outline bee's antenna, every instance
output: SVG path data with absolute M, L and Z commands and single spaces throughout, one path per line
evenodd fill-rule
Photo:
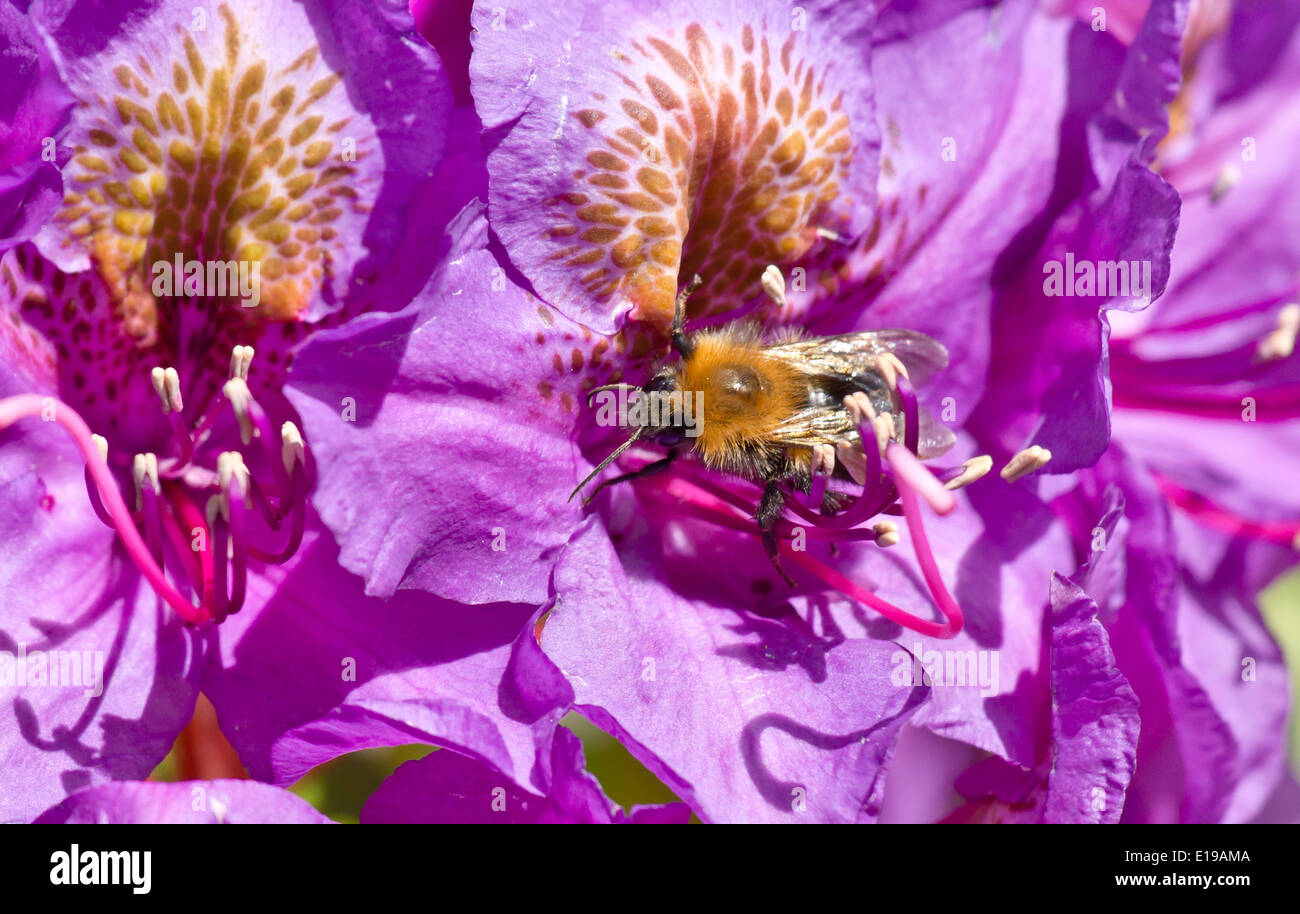
M 639 390 L 643 389 L 635 385 L 628 384 L 623 382 L 599 386 L 590 390 L 587 395 L 587 401 L 589 406 L 592 397 L 597 393 L 602 391 L 623 389 L 640 391 Z
M 572 501 L 573 497 L 596 476 L 640 438 L 645 429 L 644 427 L 638 427 L 628 439 L 611 453 L 594 469 L 578 485 L 569 496 L 568 501 Z
M 671 335 L 673 346 L 684 359 L 690 356 L 692 348 L 684 333 L 685 305 L 691 294 L 697 290 L 703 281 L 701 275 L 695 274 L 689 284 L 678 293 L 675 304 Z

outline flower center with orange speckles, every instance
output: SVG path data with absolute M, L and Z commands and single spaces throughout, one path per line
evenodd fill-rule
M 68 140 L 75 153 L 67 172 L 65 207 L 57 216 L 57 248 L 84 250 L 109 292 L 123 327 L 145 346 L 170 333 L 168 303 L 152 293 L 151 265 L 180 255 L 192 260 L 234 260 L 259 264 L 262 287 L 256 318 L 291 321 L 303 312 L 344 244 L 337 224 L 346 211 L 363 214 L 370 209 L 354 181 L 357 164 L 374 147 L 369 125 L 350 115 L 333 116 L 345 94 L 340 75 L 325 66 L 314 44 L 283 68 L 258 58 L 230 8 L 222 5 L 210 28 L 198 33 L 176 26 L 171 60 L 139 58 L 112 67 L 115 94 L 83 99 Z M 226 304 L 235 309 L 240 305 L 233 295 Z
M 699 274 L 707 280 L 704 312 L 724 311 L 758 292 L 757 279 L 767 263 L 788 263 L 805 253 L 817 238 L 817 227 L 836 228 L 839 222 L 827 207 L 841 195 L 853 153 L 849 117 L 842 109 L 842 94 L 827 90 L 824 71 L 797 56 L 793 32 L 779 46 L 747 25 L 735 44 L 710 35 L 696 23 L 685 29 L 685 43 L 651 35 L 631 43 L 613 61 L 624 90 L 617 98 L 598 93 L 576 102 L 571 114 L 590 134 L 590 146 L 582 166 L 571 173 L 581 189 L 550 199 L 543 235 L 556 246 L 551 257 L 580 272 L 581 285 L 596 297 L 626 296 L 635 305 L 635 316 L 664 326 L 670 321 L 679 278 Z

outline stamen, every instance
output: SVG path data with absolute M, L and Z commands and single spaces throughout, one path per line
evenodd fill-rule
M 161 491 L 156 484 L 156 458 L 153 462 L 155 470 L 153 484 L 137 485 L 137 494 L 140 501 L 140 510 L 144 522 L 146 542 L 155 561 L 160 567 L 165 569 L 163 554 L 163 539 L 161 502 L 160 497 Z
M 225 506 L 229 513 L 230 556 L 231 568 L 231 592 L 223 614 L 217 621 L 238 612 L 242 607 L 246 595 L 248 547 L 246 532 L 246 509 L 248 505 L 248 475 L 241 456 L 228 484 L 223 489 Z
M 164 415 L 182 412 L 183 404 L 178 372 L 172 367 L 165 368 L 156 367 L 151 370 L 151 381 L 154 389 L 159 398 Z
M 225 451 L 218 456 L 217 465 L 218 478 L 221 492 L 218 504 L 223 519 L 229 522 L 231 515 L 231 492 L 246 507 L 251 507 L 248 498 L 250 473 L 239 451 Z
M 136 500 L 136 511 L 142 511 L 144 506 L 143 497 L 143 490 L 147 488 L 156 495 L 160 493 L 161 489 L 158 476 L 158 468 L 156 455 L 152 453 L 137 453 L 133 459 L 133 478 L 135 486 Z
M 213 568 L 211 544 L 211 525 L 205 522 L 204 516 L 192 499 L 184 485 L 174 480 L 164 480 L 163 485 L 165 495 L 172 508 L 172 512 L 163 512 L 164 525 L 174 550 L 179 557 L 201 605 L 211 607 L 213 600 Z M 194 548 L 196 531 L 203 537 L 203 549 Z
M 241 440 L 244 445 L 248 445 L 252 440 L 254 429 L 250 408 L 253 401 L 252 395 L 245 380 L 240 377 L 233 377 L 224 384 L 222 389 L 224 395 L 230 404 L 239 424 Z
M 229 523 L 228 516 L 223 516 L 224 488 L 223 494 L 210 497 L 205 506 L 205 513 L 208 527 L 212 533 L 213 560 L 212 569 L 212 615 L 215 622 L 219 623 L 226 617 L 229 603 L 227 584 L 228 564 L 230 557 Z
M 175 473 L 188 464 L 193 455 L 194 445 L 188 429 L 180 414 L 184 410 L 178 371 L 171 367 L 166 368 L 156 367 L 151 370 L 150 379 L 153 387 L 160 400 L 163 414 L 167 417 L 174 436 L 180 447 L 180 454 L 174 466 L 169 466 L 169 473 Z
M 818 226 L 815 232 L 819 238 L 841 244 L 846 244 L 850 243 L 851 239 L 829 228 Z
M 255 351 L 251 346 L 236 345 L 232 351 L 229 376 L 232 379 L 237 378 L 247 381 L 249 370 Z
M 787 542 L 781 541 L 781 555 L 846 595 L 875 610 L 888 619 L 926 636 L 944 639 L 954 638 L 962 630 L 964 623 L 962 612 L 945 587 L 928 543 L 920 515 L 916 492 L 900 478 L 899 489 L 915 555 L 932 598 L 945 620 L 941 623 L 922 619 L 890 603 L 814 558 L 805 551 L 792 549 Z
M 828 444 L 813 446 L 810 464 L 810 472 L 812 477 L 810 491 L 807 498 L 807 504 L 814 509 L 819 509 L 823 503 L 830 476 L 833 474 L 835 465 L 835 447 Z
M 898 377 L 909 378 L 908 371 L 900 359 L 892 353 L 886 352 L 877 357 L 876 372 L 881 375 L 890 389 L 895 391 Z
M 1218 172 L 1210 188 L 1209 194 L 1211 204 L 1216 204 L 1242 180 L 1242 170 L 1234 163 L 1229 163 Z
M 904 371 L 897 377 L 895 389 L 899 399 L 904 419 L 904 443 L 907 449 L 914 454 L 919 454 L 919 408 L 916 396 Z
M 874 447 L 841 446 L 835 450 L 857 483 L 863 486 L 862 493 L 841 513 L 831 516 L 807 514 L 797 502 L 787 501 L 788 507 L 813 526 L 844 530 L 858 526 L 879 513 L 894 500 L 895 494 L 893 487 L 884 475 L 881 450 Z M 862 405 L 863 395 L 854 394 L 846 397 L 843 402 L 850 415 L 858 424 L 860 441 L 869 441 L 873 436 L 867 431 L 866 416 L 875 414 L 868 403 L 865 411 Z M 875 416 L 876 422 L 887 417 Z
M 99 445 L 94 441 L 84 420 L 69 406 L 52 398 L 28 393 L 0 400 L 0 429 L 22 418 L 41 416 L 48 421 L 56 421 L 70 434 L 87 463 L 92 479 L 104 500 L 106 512 L 118 534 L 129 557 L 160 597 L 171 606 L 185 621 L 196 624 L 208 621 L 210 614 L 203 608 L 194 606 L 179 594 L 169 581 L 142 538 L 104 460 L 100 458 Z
M 763 272 L 761 278 L 761 283 L 763 290 L 771 301 L 783 309 L 787 304 L 786 291 L 786 281 L 780 269 L 774 265 L 768 265 Z
M 783 557 L 808 571 L 833 588 L 875 610 L 888 619 L 926 636 L 946 639 L 954 637 L 963 629 L 963 614 L 940 580 L 920 519 L 915 494 L 905 487 L 899 487 L 905 494 L 904 512 L 910 511 L 908 522 L 916 555 L 931 595 L 946 621 L 939 623 L 922 619 L 884 600 L 803 551 L 793 549 L 788 540 L 793 527 L 782 522 L 777 526 L 783 537 L 778 546 Z M 675 474 L 666 483 L 665 491 L 677 500 L 682 513 L 740 532 L 753 533 L 753 506 L 738 502 L 735 493 L 718 490 L 706 480 Z M 832 537 L 838 540 L 873 539 L 877 536 L 876 529 L 837 531 Z M 804 528 L 809 536 L 826 537 L 828 531 L 811 527 Z M 749 516 L 733 513 L 725 505 L 732 505 Z
M 96 485 L 88 462 L 84 474 L 89 502 L 100 521 L 110 528 L 114 528 L 114 524 L 104 507 Z M 107 464 L 108 444 L 105 438 L 97 434 L 90 436 L 99 454 L 101 462 Z
M 286 513 L 290 520 L 290 531 L 285 545 L 278 552 L 271 552 L 261 549 L 250 540 L 247 544 L 248 554 L 264 564 L 282 564 L 294 555 L 300 547 L 305 527 L 306 507 L 306 494 L 309 488 L 305 483 L 305 461 L 299 460 L 291 466 L 291 501 L 287 512 L 282 510 L 282 516 Z
M 1278 314 L 1275 329 L 1269 333 L 1259 342 L 1256 353 L 1259 359 L 1265 361 L 1279 360 L 1290 357 L 1295 350 L 1297 336 L 1300 332 L 1300 304 L 1292 303 L 1283 307 Z
M 1154 479 L 1161 494 L 1174 506 L 1186 512 L 1199 522 L 1209 527 L 1235 536 L 1268 541 L 1300 551 L 1300 522 L 1274 521 L 1259 521 L 1243 518 L 1216 504 L 1201 494 L 1186 489 L 1157 474 Z
M 921 462 L 905 447 L 891 441 L 887 447 L 885 455 L 893 470 L 900 494 L 907 488 L 914 490 L 927 501 L 933 510 L 940 515 L 946 515 L 956 507 L 956 499 Z
M 877 415 L 866 392 L 856 391 L 843 398 L 842 403 L 851 420 L 859 429 L 860 445 L 844 442 L 836 444 L 836 455 L 855 483 L 874 487 L 879 471 L 879 460 L 871 461 L 866 443 L 874 439 L 877 445 L 876 451 L 882 455 L 885 447 L 894 432 L 893 419 L 889 414 Z M 868 467 L 873 464 L 877 467 L 874 471 Z M 869 424 L 871 432 L 866 431 Z
M 900 540 L 897 523 L 890 521 L 882 521 L 873 525 L 872 531 L 877 545 L 883 547 L 890 547 L 896 545 Z
M 965 487 L 979 480 L 992 469 L 993 461 L 989 455 L 980 455 L 964 461 L 960 473 L 944 483 L 945 488 L 952 491 Z
M 1050 461 L 1052 455 L 1050 451 L 1039 446 L 1035 445 L 1017 453 L 1003 468 L 1000 473 L 1001 477 L 1008 482 L 1013 482 L 1040 469 Z

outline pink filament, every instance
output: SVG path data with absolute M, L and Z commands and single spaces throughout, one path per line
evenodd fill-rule
M 205 608 L 194 606 L 176 591 L 141 536 L 105 462 L 101 459 L 88 427 L 83 419 L 70 407 L 58 400 L 33 394 L 23 394 L 0 400 L 0 428 L 7 427 L 19 419 L 40 416 L 47 421 L 55 421 L 69 433 L 82 455 L 104 502 L 104 508 L 128 555 L 158 595 L 174 609 L 185 621 L 196 624 L 208 621 L 210 616 Z
M 1268 541 L 1293 547 L 1300 532 L 1300 522 L 1268 521 L 1256 521 L 1243 518 L 1215 504 L 1202 495 L 1183 488 L 1169 480 L 1157 475 L 1156 484 L 1162 495 L 1173 505 L 1185 511 L 1198 521 L 1212 528 L 1226 532 L 1232 535 Z
M 921 497 L 925 499 L 936 513 L 942 516 L 952 511 L 956 504 L 955 497 L 920 461 L 915 455 L 906 448 L 892 441 L 886 447 L 886 456 L 894 470 L 896 480 L 901 493 L 906 486 L 914 489 Z
M 248 554 L 264 564 L 282 564 L 296 553 L 302 542 L 305 526 L 307 487 L 304 483 L 305 468 L 300 464 L 295 464 L 290 478 L 289 492 L 285 497 L 291 499 L 288 510 L 290 522 L 290 532 L 285 546 L 277 552 L 264 551 L 249 540 L 247 546 Z M 284 517 L 285 505 L 282 500 L 280 507 L 280 521 Z M 278 529 L 278 522 L 272 528 Z
M 963 629 L 964 621 L 961 610 L 944 585 L 923 527 L 916 491 L 900 480 L 899 488 L 915 554 L 932 597 L 945 621 L 939 622 L 923 619 L 890 603 L 804 552 L 791 548 L 787 541 L 795 527 L 782 521 L 776 529 L 783 538 L 779 548 L 783 556 L 846 595 L 872 608 L 888 619 L 926 636 L 944 639 L 954 638 Z M 752 508 L 736 495 L 717 485 L 702 485 L 694 473 L 689 480 L 675 473 L 665 487 L 667 493 L 676 498 L 683 513 L 741 532 L 753 532 Z M 805 528 L 810 536 L 825 536 L 837 539 L 859 539 L 874 538 L 874 532 L 868 529 L 831 532 L 815 527 Z M 728 506 L 747 511 L 748 517 L 733 513 Z

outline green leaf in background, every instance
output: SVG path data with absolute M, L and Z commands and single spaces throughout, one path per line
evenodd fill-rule
M 1281 648 L 1290 677 L 1291 709 L 1288 731 L 1289 760 L 1292 772 L 1300 779 L 1300 717 L 1296 712 L 1296 700 L 1300 692 L 1300 569 L 1281 577 L 1261 593 L 1259 601 L 1264 619 Z

